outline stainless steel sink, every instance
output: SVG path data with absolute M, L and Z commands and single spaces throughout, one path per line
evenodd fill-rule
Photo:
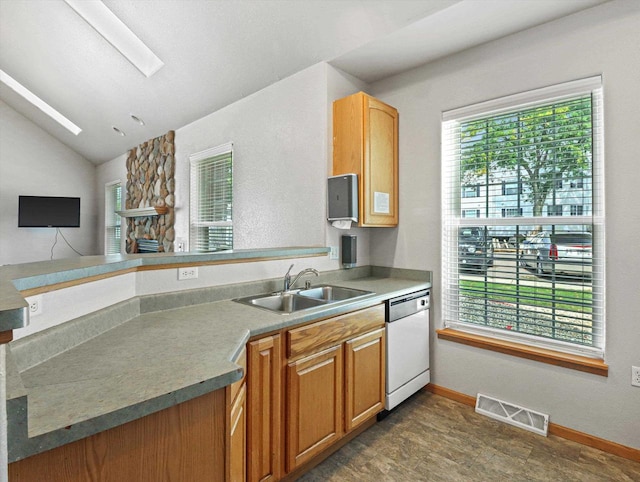
M 240 303 L 268 310 L 282 314 L 286 314 L 309 309 L 341 301 L 353 299 L 371 294 L 373 292 L 329 285 L 323 285 L 313 288 L 281 293 L 274 293 L 255 295 L 233 300 Z
M 271 311 L 283 313 L 290 313 L 319 306 L 326 303 L 322 300 L 299 296 L 295 293 L 276 293 L 272 294 L 255 295 L 234 300 L 234 301 L 252 306 L 266 309 Z
M 298 295 L 314 299 L 324 300 L 328 302 L 336 302 L 355 298 L 373 293 L 373 292 L 361 290 L 337 286 L 327 285 L 323 285 L 314 288 L 302 290 L 298 292 Z

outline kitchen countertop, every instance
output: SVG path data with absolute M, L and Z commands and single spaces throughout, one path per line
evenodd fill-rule
M 392 297 L 431 286 L 426 275 L 423 279 L 381 276 L 339 281 L 333 284 L 375 292 L 354 302 L 345 301 L 292 314 L 284 315 L 226 300 L 140 314 L 71 349 L 17 374 L 16 364 L 8 359 L 7 389 L 9 450 L 9 461 L 15 461 L 119 425 L 226 386 L 242 378 L 242 369 L 233 362 L 251 337 L 318 319 L 372 306 Z
M 164 265 L 174 265 L 181 264 L 194 266 L 243 260 L 249 261 L 263 258 L 274 259 L 283 258 L 326 255 L 330 249 L 323 247 L 290 247 L 223 251 L 212 253 L 193 253 L 189 252 L 95 256 L 87 256 L 48 261 L 0 266 L 0 332 L 23 327 L 28 324 L 28 315 L 27 304 L 20 292 L 22 291 L 60 283 L 75 281 L 94 276 L 106 275 L 128 270 L 160 268 Z

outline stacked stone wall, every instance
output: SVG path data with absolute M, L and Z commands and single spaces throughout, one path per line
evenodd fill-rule
M 175 233 L 174 229 L 175 217 L 174 207 L 175 199 L 175 134 L 173 130 L 164 135 L 146 142 L 128 152 L 127 162 L 126 209 L 132 209 L 152 207 L 167 207 L 167 213 L 163 215 L 127 218 L 126 253 L 137 253 L 137 244 L 136 239 L 150 239 L 157 240 L 159 252 L 174 252 Z

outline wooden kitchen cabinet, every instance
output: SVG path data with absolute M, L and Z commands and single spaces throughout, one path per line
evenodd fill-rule
M 248 481 L 262 481 L 293 480 L 304 472 L 309 465 L 326 456 L 337 442 L 349 436 L 353 436 L 375 421 L 375 415 L 384 409 L 385 351 L 384 335 L 385 315 L 384 304 L 324 319 L 294 328 L 283 329 L 277 334 L 250 341 L 247 346 L 247 433 L 246 472 Z
M 226 450 L 226 480 L 232 482 L 246 482 L 246 448 L 247 436 L 246 432 L 247 424 L 246 382 L 247 362 L 246 349 L 243 349 L 236 360 L 236 362 L 243 370 L 243 375 L 240 380 L 230 385 L 227 389 L 227 398 L 226 433 L 227 439 L 225 444 Z
M 246 386 L 244 383 L 239 390 L 235 399 L 230 407 L 229 420 L 229 438 L 227 446 L 229 454 L 227 465 L 227 480 L 231 482 L 244 482 L 246 479 L 246 429 L 247 425 L 246 408 Z
M 345 343 L 345 417 L 346 431 L 352 430 L 368 419 L 375 415 L 384 409 L 385 391 L 385 329 L 380 329 L 373 332 L 360 336 Z
M 248 343 L 248 365 L 247 384 L 248 388 L 247 411 L 247 450 L 248 462 L 247 479 L 251 482 L 280 480 L 282 467 L 282 458 L 281 435 L 282 431 L 281 412 L 282 408 L 281 401 L 281 374 L 282 366 L 281 339 L 280 335 L 272 335 Z
M 290 363 L 287 368 L 287 471 L 291 471 L 307 461 L 335 442 L 342 436 L 343 428 L 343 353 L 341 344 L 312 355 Z
M 212 481 L 225 481 L 225 429 L 226 389 L 220 389 L 104 431 L 9 464 L 8 469 L 8 481 L 13 482 L 80 482 L 95 481 L 105 482 Z
M 359 226 L 368 227 L 390 227 L 398 225 L 398 113 L 396 109 L 362 92 L 335 101 L 333 105 L 333 175 L 353 173 L 358 174 L 358 194 Z
M 326 319 L 287 331 L 286 418 L 286 423 L 287 473 L 297 469 L 332 445 L 349 432 L 372 418 L 384 408 L 385 355 L 384 350 L 384 305 L 373 307 Z

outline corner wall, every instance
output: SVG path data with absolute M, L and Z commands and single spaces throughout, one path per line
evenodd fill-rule
M 334 100 L 366 88 L 363 82 L 322 62 L 293 75 L 175 131 L 175 241 L 189 240 L 189 155 L 229 142 L 234 142 L 234 249 L 303 246 L 339 246 L 341 233 L 358 234 L 358 266 L 369 265 L 370 228 L 344 231 L 331 227 L 326 220 L 326 178 L 332 173 L 332 104 Z M 98 166 L 96 189 L 98 193 L 100 237 L 104 235 L 104 183 L 126 179 L 126 154 Z M 326 258 L 317 269 L 330 270 L 341 268 L 340 261 Z
M 283 80 L 222 109 L 176 130 L 176 238 L 188 238 L 189 226 L 189 155 L 229 142 L 233 142 L 233 205 L 234 249 L 259 248 L 290 246 L 323 246 L 325 241 L 325 227 L 322 179 L 326 178 L 325 89 L 325 65 L 319 64 Z
M 513 357 L 437 339 L 434 332 L 432 361 L 433 383 L 473 396 L 479 392 L 551 415 L 552 422 L 628 446 L 640 449 L 640 389 L 630 385 L 631 365 L 640 366 L 640 329 L 638 324 L 640 273 L 640 251 L 633 248 L 640 235 L 640 219 L 633 203 L 640 184 L 637 143 L 640 123 L 640 54 L 640 3 L 620 0 L 608 3 L 538 27 L 468 50 L 374 84 L 372 93 L 399 109 L 400 115 L 400 225 L 397 231 L 375 231 L 372 237 L 372 264 L 433 271 L 434 284 L 432 317 L 434 330 L 442 327 L 440 304 L 441 282 L 441 179 L 440 156 L 441 112 L 454 108 L 549 85 L 602 74 L 604 83 L 605 140 L 606 254 L 606 360 L 610 368 L 607 378 Z
M 97 236 L 97 204 L 94 190 L 96 169 L 94 165 L 37 126 L 0 100 L 0 265 L 49 260 L 56 233 L 55 228 L 18 228 L 18 195 L 81 197 L 81 211 L 80 228 L 62 228 L 61 232 L 75 249 L 86 256 L 99 252 Z M 55 259 L 78 256 L 66 244 L 60 235 L 53 252 Z

